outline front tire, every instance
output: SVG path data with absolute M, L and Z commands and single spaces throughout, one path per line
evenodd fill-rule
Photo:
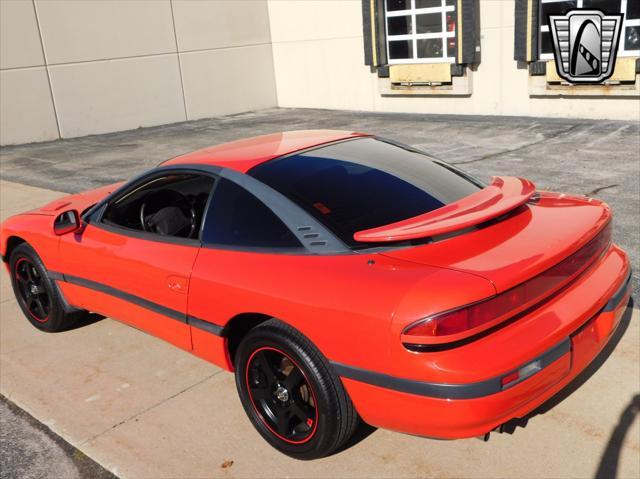
M 358 416 L 340 380 L 332 370 L 328 362 L 312 343 L 298 331 L 273 318 L 251 330 L 240 344 L 235 357 L 235 375 L 237 390 L 246 413 L 256 429 L 270 445 L 282 452 L 297 459 L 309 460 L 327 456 L 344 444 L 352 435 L 358 424 Z
M 26 243 L 22 243 L 13 250 L 10 257 L 11 282 L 16 299 L 22 311 L 33 326 L 40 330 L 47 332 L 58 332 L 68 329 L 78 320 L 86 316 L 86 312 L 80 310 L 71 312 L 65 311 L 65 303 L 52 279 L 48 276 L 46 268 L 34 249 Z

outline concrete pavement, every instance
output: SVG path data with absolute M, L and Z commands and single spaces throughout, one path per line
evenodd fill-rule
M 639 310 L 628 310 L 625 320 L 626 332 L 603 365 L 569 395 L 546 411 L 542 410 L 528 421 L 526 428 L 517 427 L 513 434 L 493 434 L 488 443 L 477 440 L 441 441 L 419 438 L 378 429 L 347 449 L 331 457 L 311 462 L 294 461 L 272 450 L 252 428 L 238 400 L 232 375 L 146 334 L 109 319 L 64 333 L 48 334 L 37 331 L 22 316 L 11 292 L 7 273 L 2 273 L 0 284 L 0 392 L 68 442 L 118 476 L 127 478 L 276 477 L 536 477 L 571 478 L 604 477 L 635 478 L 640 476 L 640 425 L 637 417 L 640 387 Z M 51 200 L 59 193 L 3 181 L 0 216 Z

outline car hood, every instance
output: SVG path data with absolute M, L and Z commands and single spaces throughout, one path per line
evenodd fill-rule
M 25 214 L 35 214 L 51 216 L 55 216 L 64 211 L 74 209 L 81 213 L 88 208 L 97 203 L 123 184 L 125 182 L 120 182 L 90 190 L 76 194 L 65 196 L 55 200 L 39 208 L 30 211 Z
M 578 250 L 593 238 L 610 220 L 611 214 L 607 205 L 598 200 L 582 197 L 540 192 L 538 198 L 523 205 L 502 219 L 455 233 L 450 237 L 420 246 L 389 251 L 382 253 L 393 258 L 433 266 L 447 268 L 479 275 L 492 282 L 498 294 L 546 270 Z

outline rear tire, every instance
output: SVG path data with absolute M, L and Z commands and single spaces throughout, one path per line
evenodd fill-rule
M 82 310 L 68 311 L 65 307 L 65 302 L 61 296 L 57 286 L 49 276 L 43 263 L 33 248 L 26 243 L 22 243 L 13 250 L 10 256 L 10 273 L 12 286 L 17 301 L 22 311 L 33 326 L 40 330 L 47 332 L 59 332 L 70 328 L 79 320 L 87 317 L 88 313 Z
M 342 446 L 353 434 L 359 423 L 358 415 L 340 380 L 331 368 L 327 360 L 313 344 L 297 330 L 275 319 L 271 319 L 252 329 L 241 342 L 235 357 L 235 375 L 237 390 L 246 413 L 256 429 L 270 445 L 293 458 L 305 460 L 315 459 L 329 455 Z

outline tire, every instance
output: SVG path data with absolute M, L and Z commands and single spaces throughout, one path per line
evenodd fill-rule
M 324 457 L 336 451 L 351 437 L 360 422 L 357 413 L 341 382 L 319 350 L 297 330 L 275 319 L 271 319 L 250 330 L 240 344 L 235 357 L 235 375 L 237 390 L 246 413 L 254 426 L 269 444 L 283 453 L 296 459 L 309 460 Z
M 48 276 L 46 268 L 33 248 L 26 243 L 22 243 L 13 250 L 9 259 L 11 281 L 15 297 L 23 313 L 33 326 L 40 330 L 47 332 L 57 332 L 67 330 L 79 320 L 87 316 L 86 312 L 79 310 L 70 311 L 53 280 Z

